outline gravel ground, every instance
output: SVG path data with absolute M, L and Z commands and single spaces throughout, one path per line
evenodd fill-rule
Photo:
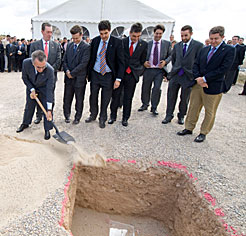
M 144 166 L 149 166 L 161 160 L 174 162 L 186 165 L 188 169 L 198 180 L 198 187 L 210 193 L 216 200 L 216 206 L 222 209 L 225 214 L 224 220 L 239 231 L 244 234 L 246 233 L 246 201 L 245 197 L 246 193 L 246 153 L 246 97 L 237 95 L 242 89 L 242 84 L 234 86 L 228 94 L 224 95 L 216 116 L 215 126 L 205 142 L 200 144 L 193 142 L 194 138 L 199 134 L 199 128 L 204 114 L 202 114 L 193 135 L 186 137 L 179 137 L 175 133 L 185 127 L 178 125 L 176 116 L 172 122 L 166 125 L 160 124 L 165 115 L 166 101 L 167 83 L 163 83 L 161 102 L 159 106 L 159 116 L 153 117 L 149 111 L 139 112 L 137 110 L 141 104 L 140 96 L 141 86 L 141 81 L 138 85 L 135 94 L 132 112 L 128 127 L 123 127 L 120 122 L 122 111 L 118 112 L 118 120 L 112 125 L 107 124 L 105 129 L 100 129 L 97 121 L 87 124 L 83 121 L 89 116 L 89 86 L 87 86 L 84 111 L 81 122 L 76 126 L 64 122 L 62 111 L 63 83 L 63 73 L 60 71 L 56 89 L 55 123 L 61 130 L 65 130 L 75 137 L 77 144 L 82 148 L 89 153 L 98 153 L 108 158 L 117 158 L 123 161 L 132 160 L 136 160 L 139 167 Z M 20 73 L 5 73 L 0 75 L 0 107 L 1 111 L 0 118 L 0 133 L 16 136 L 15 130 L 20 125 L 22 120 L 25 101 L 25 87 L 21 79 Z M 42 126 L 33 124 L 30 128 L 35 130 L 44 128 Z

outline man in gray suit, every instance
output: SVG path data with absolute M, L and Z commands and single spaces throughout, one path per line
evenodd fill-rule
M 73 100 L 74 94 L 76 99 L 75 108 L 76 112 L 75 117 L 73 124 L 78 124 L 81 118 L 83 109 L 84 99 L 86 84 L 87 66 L 89 62 L 90 56 L 90 45 L 86 43 L 82 39 L 82 28 L 78 25 L 76 25 L 71 28 L 70 32 L 72 35 L 73 42 L 69 43 L 66 50 L 64 57 L 64 61 L 63 66 L 65 74 L 64 80 L 65 84 L 63 104 L 63 109 L 66 123 L 70 123 L 71 105 Z
M 32 119 L 35 109 L 36 103 L 35 99 L 37 93 L 41 102 L 47 111 L 47 117 L 44 117 L 45 140 L 48 140 L 50 137 L 50 131 L 53 127 L 52 123 L 50 122 L 52 119 L 52 106 L 54 99 L 54 71 L 53 69 L 46 60 L 46 56 L 43 51 L 37 50 L 32 54 L 32 58 L 28 58 L 23 61 L 22 73 L 22 77 L 23 81 L 26 86 L 26 102 L 23 120 L 21 126 L 17 129 L 17 133 L 21 132 L 25 129 L 28 128 L 32 121 Z
M 52 34 L 52 28 L 51 24 L 47 23 L 43 23 L 41 27 L 41 32 L 43 36 L 43 38 L 42 39 L 32 43 L 30 47 L 30 51 L 29 55 L 31 56 L 32 53 L 37 50 L 41 50 L 45 52 L 47 58 L 47 62 L 53 67 L 54 70 L 55 84 L 57 80 L 57 72 L 60 66 L 61 62 L 61 49 L 59 45 L 55 42 L 51 40 Z M 36 119 L 34 122 L 36 124 L 40 123 L 40 122 L 42 118 L 42 114 L 41 110 L 38 106 L 37 108 Z M 54 84 L 54 88 L 55 90 L 55 86 Z
M 141 94 L 142 106 L 137 111 L 142 111 L 147 110 L 150 100 L 150 93 L 151 95 L 151 111 L 154 115 L 158 115 L 157 108 L 160 100 L 161 94 L 161 86 L 163 79 L 164 75 L 167 73 L 165 68 L 167 64 L 171 61 L 171 42 L 161 39 L 166 27 L 162 25 L 157 25 L 154 29 L 154 39 L 148 43 L 147 56 L 147 61 L 143 64 L 146 68 L 143 75 L 142 93 Z M 152 90 L 152 95 L 151 92 L 152 83 L 154 83 Z
M 203 47 L 203 44 L 191 38 L 193 31 L 191 26 L 187 25 L 181 28 L 181 37 L 182 41 L 176 44 L 172 52 L 172 64 L 173 66 L 171 71 L 168 75 L 169 84 L 168 88 L 167 97 L 167 103 L 166 116 L 162 123 L 165 124 L 170 123 L 174 116 L 173 114 L 175 107 L 179 90 L 181 88 L 180 102 L 179 105 L 178 122 L 180 125 L 184 124 L 184 116 L 186 115 L 191 89 L 194 84 L 194 79 L 192 69 L 195 61 L 200 51 Z

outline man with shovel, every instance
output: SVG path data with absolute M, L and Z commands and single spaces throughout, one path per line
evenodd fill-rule
M 52 106 L 54 99 L 54 70 L 47 61 L 45 53 L 40 50 L 38 50 L 32 53 L 31 58 L 28 58 L 23 61 L 22 73 L 22 77 L 23 81 L 26 86 L 26 103 L 24 113 L 23 121 L 19 128 L 15 131 L 18 133 L 29 127 L 30 123 L 31 124 L 35 109 L 36 103 L 36 98 L 40 93 L 40 99 L 42 104 L 47 111 L 47 118 L 44 114 L 44 124 L 45 134 L 44 139 L 46 140 L 50 139 L 50 134 L 49 130 L 53 129 L 52 118 Z

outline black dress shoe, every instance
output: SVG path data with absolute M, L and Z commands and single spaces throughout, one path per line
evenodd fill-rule
M 246 95 L 246 93 L 240 93 L 237 95 Z
M 137 110 L 140 112 L 146 110 L 147 110 L 148 107 L 144 105 L 143 105 Z
M 178 118 L 178 124 L 183 125 L 184 123 L 184 118 Z
M 166 124 L 170 122 L 171 122 L 172 118 L 166 118 L 168 117 L 164 118 L 164 121 L 163 119 L 162 124 Z
M 50 138 L 50 134 L 49 130 L 45 130 L 44 140 L 45 138 L 45 140 L 49 140 Z
M 90 116 L 84 121 L 87 123 L 89 123 L 95 120 L 97 118 L 94 118 Z
M 73 122 L 74 126 L 75 125 L 79 124 L 80 120 L 79 119 L 75 119 Z
M 70 123 L 70 118 L 65 118 L 65 123 Z
M 29 125 L 23 124 L 19 125 L 21 126 L 16 130 L 17 133 L 21 132 L 25 129 L 29 127 Z
M 199 143 L 204 141 L 206 139 L 206 135 L 200 133 L 195 139 L 194 141 Z
M 127 119 L 123 119 L 122 121 L 122 125 L 126 127 L 127 125 L 128 127 L 128 123 Z
M 42 118 L 37 117 L 35 121 L 34 122 L 35 124 L 39 124 L 41 122 Z
M 184 136 L 185 135 L 192 134 L 192 131 L 185 129 L 176 133 L 178 134 L 176 135 Z
M 113 119 L 111 118 L 108 122 L 108 124 L 113 124 L 116 120 L 117 119 Z
M 155 116 L 159 114 L 157 110 L 156 109 L 152 109 L 152 111 L 150 111 L 154 114 L 152 115 L 156 115 Z
M 105 121 L 99 121 L 99 127 L 101 128 L 105 128 Z

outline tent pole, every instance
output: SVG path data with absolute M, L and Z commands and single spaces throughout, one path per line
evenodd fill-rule
M 105 0 L 102 0 L 101 9 L 101 17 L 100 17 L 102 21 L 103 18 L 103 14 L 104 10 Z
M 39 16 L 39 0 L 37 0 L 37 13 Z

